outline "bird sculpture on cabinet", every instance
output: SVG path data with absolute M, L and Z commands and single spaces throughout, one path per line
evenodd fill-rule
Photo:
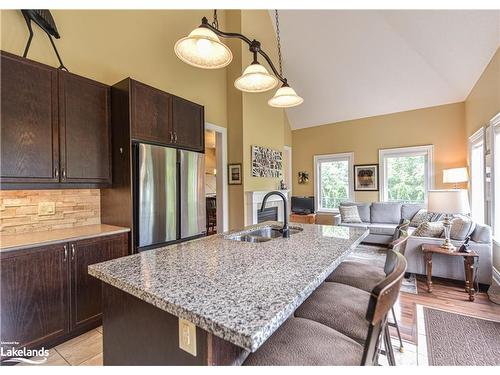
M 35 22 L 43 31 L 45 31 L 53 47 L 60 64 L 59 69 L 69 71 L 64 65 L 59 54 L 54 42 L 52 38 L 60 39 L 60 35 L 58 31 L 54 20 L 49 10 L 45 9 L 35 10 L 29 10 L 23 9 L 21 11 L 26 22 L 29 32 L 29 37 L 22 57 L 27 57 L 28 51 L 29 50 L 34 33 L 32 28 L 31 21 Z

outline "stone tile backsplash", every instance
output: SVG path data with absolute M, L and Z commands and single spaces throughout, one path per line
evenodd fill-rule
M 24 190 L 0 191 L 0 234 L 10 234 L 68 228 L 86 225 L 100 224 L 100 189 L 62 189 L 60 190 Z M 51 209 L 55 207 L 53 214 Z

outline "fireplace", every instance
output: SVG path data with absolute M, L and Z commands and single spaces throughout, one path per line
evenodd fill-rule
M 277 221 L 278 219 L 278 207 L 274 206 L 275 207 L 269 207 L 264 209 L 264 211 L 260 211 L 260 209 L 257 213 L 257 222 L 259 223 L 267 221 Z
M 248 191 L 246 194 L 246 210 L 245 225 L 252 225 L 264 221 L 259 218 L 260 214 L 259 214 L 263 198 L 270 191 Z M 285 214 L 283 204 L 281 197 L 272 194 L 267 201 L 265 211 L 267 220 L 284 221 Z M 289 203 L 289 190 L 279 190 L 286 198 Z

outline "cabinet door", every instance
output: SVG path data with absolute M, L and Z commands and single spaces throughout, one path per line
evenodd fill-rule
M 105 85 L 61 70 L 58 74 L 59 92 L 59 106 L 61 157 L 61 182 L 100 183 L 106 184 L 111 182 L 111 162 L 110 87 Z
M 24 250 L 13 251 L 8 253 L 1 253 L 1 342 L 19 342 L 15 347 L 37 347 L 68 332 L 69 324 L 68 255 L 63 244 L 54 245 Z
M 71 277 L 71 329 L 78 328 L 93 324 L 101 318 L 102 309 L 101 298 L 101 281 L 93 277 L 88 274 L 88 266 L 94 264 L 124 256 L 128 254 L 128 233 L 121 234 L 84 240 L 70 243 L 70 249 L 72 266 Z
M 2 52 L 1 59 L 1 164 L 1 182 L 29 183 L 34 182 L 59 182 L 59 157 L 57 103 L 57 74 L 56 69 L 16 56 Z
M 173 96 L 173 123 L 174 141 L 176 145 L 182 148 L 187 148 L 196 151 L 204 151 L 204 107 L 184 99 Z
M 131 95 L 132 104 L 131 113 L 132 139 L 167 145 L 173 142 L 171 126 L 172 96 L 162 91 L 136 81 L 131 80 Z

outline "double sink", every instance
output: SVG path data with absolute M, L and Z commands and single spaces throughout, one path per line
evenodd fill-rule
M 236 241 L 245 242 L 255 243 L 266 242 L 271 240 L 274 238 L 284 237 L 281 231 L 282 227 L 278 226 L 269 226 L 267 227 L 263 227 L 252 231 L 239 234 L 239 233 L 226 237 L 227 239 Z M 289 234 L 292 235 L 301 232 L 303 229 L 299 227 L 289 227 Z

